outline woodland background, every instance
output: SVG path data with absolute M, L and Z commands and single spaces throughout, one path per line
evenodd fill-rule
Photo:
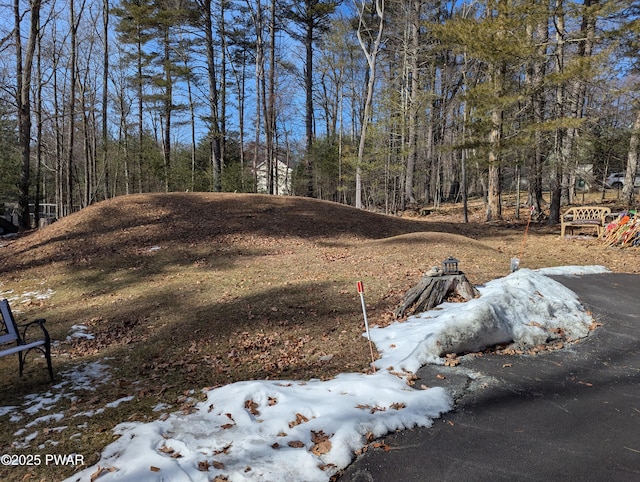
M 0 202 L 15 202 L 23 229 L 38 221 L 39 204 L 52 203 L 59 217 L 102 200 L 125 194 L 164 191 L 228 191 L 304 195 L 392 213 L 453 198 L 466 204 L 468 196 L 484 196 L 487 221 L 502 218 L 502 193 L 522 188 L 530 205 L 556 223 L 562 206 L 575 202 L 576 189 L 597 189 L 609 173 L 625 170 L 629 182 L 636 174 L 640 125 L 638 62 L 640 2 L 616 0 L 372 0 L 301 0 L 13 0 L 0 3 Z M 623 198 L 630 208 L 635 201 L 631 182 L 625 183 Z M 30 203 L 35 205 L 35 219 L 28 217 Z

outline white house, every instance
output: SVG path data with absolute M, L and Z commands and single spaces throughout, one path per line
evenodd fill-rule
M 292 175 L 293 169 L 283 162 L 277 159 L 274 169 L 274 178 L 278 180 L 274 187 L 275 194 L 284 195 L 292 195 Z M 269 192 L 267 184 L 267 164 L 265 160 L 256 166 L 257 190 L 258 193 L 267 193 Z

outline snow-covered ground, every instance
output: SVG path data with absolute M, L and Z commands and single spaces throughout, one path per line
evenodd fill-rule
M 114 429 L 120 438 L 105 448 L 98 463 L 74 475 L 69 481 L 109 480 L 146 481 L 209 481 L 215 479 L 237 481 L 328 481 L 332 475 L 349 464 L 355 452 L 375 438 L 397 429 L 431 425 L 434 419 L 451 409 L 453 402 L 449 393 L 441 387 L 417 389 L 410 386 L 411 373 L 427 363 L 442 363 L 445 353 L 473 351 L 495 344 L 513 341 L 524 346 L 534 346 L 559 338 L 571 340 L 587 336 L 593 321 L 573 292 L 548 276 L 553 275 L 576 275 L 606 272 L 606 268 L 572 266 L 539 270 L 522 269 L 478 288 L 482 296 L 465 303 L 444 303 L 437 308 L 383 328 L 371 328 L 371 337 L 382 357 L 375 362 L 378 369 L 374 374 L 346 373 L 327 381 L 249 381 L 236 383 L 208 391 L 206 401 L 195 404 L 190 410 L 167 414 L 150 423 L 122 423 Z M 129 398 L 112 402 L 125 403 Z

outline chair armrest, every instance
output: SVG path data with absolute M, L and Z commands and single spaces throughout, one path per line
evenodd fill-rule
M 44 336 L 45 341 L 49 344 L 50 342 L 50 337 L 48 332 L 44 325 L 47 320 L 43 318 L 39 318 L 31 322 L 23 324 L 17 325 L 18 327 L 22 329 L 22 339 L 26 344 L 27 335 L 27 331 L 31 326 L 36 325 L 40 327 Z

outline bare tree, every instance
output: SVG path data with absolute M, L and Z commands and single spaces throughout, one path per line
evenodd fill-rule
M 361 167 L 364 161 L 364 156 L 367 128 L 370 121 L 370 112 L 372 108 L 373 95 L 376 81 L 376 68 L 377 56 L 379 52 L 384 30 L 385 16 L 385 0 L 375 0 L 375 15 L 377 18 L 377 29 L 374 37 L 372 31 L 366 26 L 365 15 L 368 4 L 363 0 L 358 7 L 359 20 L 358 18 L 357 38 L 366 58 L 369 69 L 366 98 L 364 104 L 361 127 L 356 170 L 355 203 L 355 208 L 362 209 L 362 178 Z

